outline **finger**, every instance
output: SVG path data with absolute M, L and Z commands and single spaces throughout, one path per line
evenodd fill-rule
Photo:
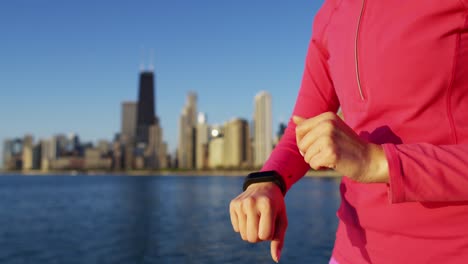
M 302 122 L 306 120 L 305 118 L 298 116 L 294 115 L 292 119 L 293 119 L 293 122 L 297 125 L 301 124 Z
M 275 262 L 279 262 L 281 256 L 281 252 L 283 248 L 284 242 L 285 233 L 287 228 L 287 220 L 286 213 L 284 213 L 279 217 L 277 218 L 276 223 L 275 230 L 275 234 L 271 243 L 271 255 L 273 259 Z
M 311 146 L 306 152 L 304 156 L 304 161 L 310 165 L 319 155 L 320 157 L 321 151 L 321 150 L 319 146 Z M 311 165 L 312 168 L 315 169 L 317 169 L 316 168 Z
M 247 240 L 246 223 L 246 219 L 247 219 L 246 215 L 241 211 L 243 210 L 240 210 L 236 212 L 236 213 L 238 217 L 239 233 L 240 231 L 241 238 L 245 241 Z
M 251 241 L 249 233 L 250 233 L 249 229 L 253 228 L 252 227 L 252 223 L 249 222 L 255 218 L 254 213 L 256 214 L 255 202 L 255 198 L 248 196 L 250 197 L 245 197 L 242 201 L 241 207 L 244 217 L 243 222 L 244 220 L 244 232 L 242 238 L 246 241 Z M 257 221 L 257 226 L 258 224 L 258 219 Z M 255 237 L 256 235 L 258 233 L 255 233 Z M 251 240 L 254 242 L 254 239 Z
M 320 125 L 318 127 L 312 128 L 298 143 L 297 141 L 298 148 L 304 155 L 303 155 L 305 158 L 305 153 L 309 150 L 310 147 L 314 145 L 314 144 L 319 138 L 327 135 L 327 130 L 323 129 Z
M 239 232 L 239 226 L 237 213 L 235 211 L 234 206 L 231 202 L 230 209 L 230 215 L 231 223 L 235 232 Z
M 314 170 L 319 170 L 325 168 L 331 168 L 334 163 L 330 158 L 334 155 L 332 155 L 335 151 L 334 143 L 331 138 L 326 136 L 323 136 L 319 138 L 310 146 L 305 154 L 304 159 Z
M 320 153 L 312 157 L 308 163 L 314 170 L 318 170 L 326 168 L 331 169 L 336 169 L 337 163 L 338 163 L 337 154 L 333 149 L 329 148 L 320 151 Z
M 307 119 L 305 119 L 305 118 L 294 115 L 292 119 L 295 124 L 298 125 Z M 299 142 L 302 138 L 301 139 L 297 133 L 296 134 L 296 143 L 299 147 Z M 304 156 L 304 152 L 300 149 L 299 150 L 300 154 L 303 156 Z
M 267 201 L 259 201 L 260 216 L 259 225 L 259 230 L 258 237 L 262 240 L 271 240 L 273 239 L 275 226 L 274 224 L 276 220 L 276 217 L 270 203 Z
M 301 147 L 301 148 L 304 152 L 304 160 L 305 162 L 310 164 L 310 162 L 315 156 L 320 155 L 321 151 L 323 150 L 325 146 L 323 143 L 324 141 L 331 140 L 326 136 L 321 136 L 317 138 L 314 131 L 312 131 L 308 133 L 308 137 L 304 139 L 301 143 L 305 147 Z M 308 142 L 308 140 L 310 141 L 312 142 Z
M 304 157 L 305 153 L 303 151 L 299 150 L 300 154 Z
M 298 125 L 297 124 L 296 131 L 296 136 L 302 139 L 311 129 L 315 127 L 319 124 L 324 121 L 331 120 L 335 120 L 340 119 L 332 112 L 326 112 L 314 117 L 305 120 Z
M 250 210 L 247 214 L 247 238 L 250 243 L 255 243 L 259 241 L 258 232 L 259 219 L 259 215 L 256 211 L 252 210 Z

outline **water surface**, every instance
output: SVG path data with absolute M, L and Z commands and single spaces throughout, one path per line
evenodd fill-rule
M 232 230 L 228 209 L 230 200 L 240 193 L 243 177 L 172 177 L 168 176 L 142 177 L 123 176 L 119 177 L 63 176 L 19 177 L 5 176 L 0 178 L 0 263 L 55 263 L 59 264 L 126 263 L 169 263 L 272 263 L 269 253 L 269 243 L 251 244 L 245 242 Z M 286 199 L 289 222 L 281 263 L 327 263 L 332 250 L 337 222 L 335 213 L 340 201 L 338 187 L 339 181 L 335 179 L 304 178 L 301 182 L 292 188 Z

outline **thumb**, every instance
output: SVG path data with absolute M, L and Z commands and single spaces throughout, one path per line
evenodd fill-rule
M 284 244 L 284 240 L 285 234 L 287 227 L 287 218 L 286 213 L 284 213 L 278 217 L 276 223 L 274 236 L 271 242 L 271 255 L 274 261 L 278 263 L 280 259 L 281 255 L 281 252 Z
M 306 120 L 305 118 L 298 116 L 294 115 L 292 119 L 293 119 L 293 122 L 297 125 L 298 125 L 304 121 L 305 120 Z
M 298 126 L 307 119 L 295 115 L 293 115 L 292 119 L 294 123 Z M 298 145 L 300 141 L 301 140 L 303 135 L 298 134 L 296 130 L 296 141 Z M 305 153 L 300 150 L 299 151 L 304 158 Z

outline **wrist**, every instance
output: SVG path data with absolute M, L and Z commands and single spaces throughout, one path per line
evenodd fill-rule
M 286 185 L 281 175 L 275 171 L 261 171 L 259 172 L 255 172 L 251 173 L 245 178 L 243 186 L 243 190 L 245 191 L 250 185 L 260 183 L 264 183 L 266 182 L 271 183 L 275 185 L 280 189 L 283 196 L 286 194 Z
M 253 183 L 249 185 L 246 189 L 246 191 L 250 189 L 264 189 L 262 188 L 269 189 L 274 189 L 279 192 L 282 193 L 281 189 L 278 185 L 273 182 L 259 182 L 257 183 Z
M 366 174 L 364 178 L 365 182 L 372 183 L 389 183 L 389 175 L 388 162 L 384 151 L 382 146 L 375 144 L 370 143 L 368 151 L 368 168 Z

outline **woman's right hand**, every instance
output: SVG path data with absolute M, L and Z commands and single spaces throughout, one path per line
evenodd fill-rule
M 251 243 L 255 243 L 263 241 L 271 241 L 271 255 L 275 263 L 279 261 L 286 231 L 288 223 L 283 194 L 278 186 L 274 182 L 253 183 L 241 194 L 231 201 L 230 206 L 230 215 L 233 229 L 240 234 L 243 240 Z

